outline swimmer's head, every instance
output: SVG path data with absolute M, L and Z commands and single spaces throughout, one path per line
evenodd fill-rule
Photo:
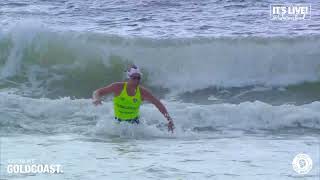
M 139 66 L 133 65 L 129 66 L 129 67 L 126 72 L 127 72 L 127 78 L 130 80 L 128 81 L 139 83 L 142 77 L 142 73 L 138 67 Z

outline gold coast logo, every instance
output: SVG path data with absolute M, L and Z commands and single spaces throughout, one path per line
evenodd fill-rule
M 299 174 L 305 174 L 309 173 L 309 172 L 312 168 L 312 160 L 309 155 L 301 153 L 299 154 L 297 154 L 294 158 L 292 162 L 292 164 L 294 171 L 295 171 Z
M 23 160 L 12 160 L 8 161 L 7 169 L 7 173 L 10 174 L 32 174 L 45 173 L 52 174 L 63 173 L 62 168 L 63 167 L 59 164 L 48 164 L 38 163 L 34 161 L 36 160 L 27 160 L 21 159 Z

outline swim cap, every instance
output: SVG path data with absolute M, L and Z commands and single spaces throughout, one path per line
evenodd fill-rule
M 142 72 L 140 70 L 136 65 L 133 65 L 129 67 L 127 71 L 127 78 L 129 78 L 134 74 L 140 74 L 138 75 L 142 76 Z

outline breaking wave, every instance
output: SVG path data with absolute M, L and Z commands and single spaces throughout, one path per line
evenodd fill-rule
M 63 32 L 37 26 L 35 27 L 18 27 L 0 33 L 0 88 L 5 89 L 15 89 L 25 95 L 34 96 L 59 97 L 68 96 L 81 98 L 90 96 L 92 90 L 112 82 L 121 80 L 125 77 L 123 71 L 129 63 L 135 63 L 141 67 L 145 75 L 143 83 L 152 88 L 162 92 L 168 92 L 185 93 L 212 87 L 230 88 L 252 86 L 286 86 L 319 81 L 320 65 L 320 37 L 316 36 L 292 37 L 236 37 L 169 39 L 157 39 L 134 37 L 124 37 L 87 32 Z

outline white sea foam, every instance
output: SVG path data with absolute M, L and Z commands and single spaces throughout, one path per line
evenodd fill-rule
M 226 104 L 202 105 L 163 101 L 167 106 L 170 113 L 174 120 L 176 128 L 176 132 L 174 136 L 167 132 L 166 121 L 160 112 L 152 104 L 146 104 L 141 107 L 141 126 L 131 125 L 125 123 L 117 124 L 113 117 L 113 110 L 111 102 L 106 102 L 101 106 L 95 107 L 91 104 L 91 100 L 85 99 L 72 100 L 69 98 L 65 98 L 54 100 L 42 98 L 40 99 L 34 99 L 5 93 L 1 93 L 0 104 L 1 108 L 1 128 L 3 132 L 17 133 L 21 132 L 40 133 L 65 133 L 88 134 L 98 134 L 114 136 L 153 137 L 180 137 L 200 134 L 204 132 L 208 133 L 227 130 L 257 131 L 262 130 L 278 130 L 284 128 L 291 128 L 296 129 L 303 128 L 320 129 L 320 102 L 316 102 L 300 106 L 288 105 L 273 106 L 262 102 L 247 102 L 239 104 Z

